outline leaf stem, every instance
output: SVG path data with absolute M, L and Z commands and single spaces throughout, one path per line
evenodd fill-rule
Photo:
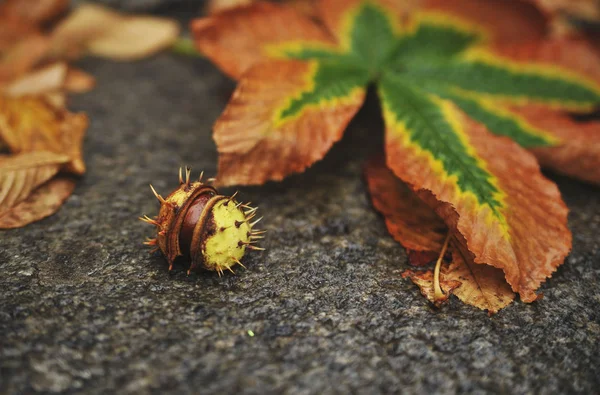
M 448 232 L 441 251 L 436 263 L 434 271 L 433 288 L 434 286 L 434 299 L 436 302 L 445 298 L 444 292 L 442 290 L 440 284 L 440 270 L 443 259 L 447 249 L 451 234 L 451 232 Z

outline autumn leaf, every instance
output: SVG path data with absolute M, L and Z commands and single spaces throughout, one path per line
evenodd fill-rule
M 85 164 L 82 157 L 82 141 L 88 125 L 88 118 L 84 113 L 73 114 L 63 109 L 56 108 L 41 97 L 0 97 L 0 138 L 4 141 L 11 151 L 15 153 L 37 151 L 48 151 L 66 155 L 71 159 L 65 167 L 66 171 L 80 175 L 85 172 Z
M 420 266 L 435 261 L 442 250 L 444 240 L 448 234 L 448 230 L 441 218 L 405 184 L 396 177 L 386 166 L 383 157 L 374 157 L 365 166 L 365 175 L 374 207 L 384 216 L 390 234 L 406 248 L 434 257 Z M 452 253 L 451 263 L 441 263 L 440 285 L 445 294 L 443 298 L 436 298 L 434 291 L 434 270 L 406 270 L 402 276 L 410 278 L 420 289 L 422 294 L 432 303 L 439 306 L 453 293 L 462 301 L 493 314 L 511 303 L 515 296 L 505 279 L 502 271 L 484 264 L 476 264 L 469 253 L 451 245 Z
M 506 282 L 502 271 L 487 265 L 477 264 L 471 261 L 465 261 L 458 252 L 453 252 L 452 263 L 442 265 L 440 277 L 440 286 L 446 296 L 442 299 L 436 299 L 434 292 L 433 270 L 420 271 L 410 270 L 405 271 L 401 276 L 410 278 L 419 288 L 423 296 L 436 306 L 440 305 L 452 294 L 459 298 L 462 302 L 487 311 L 490 315 L 496 313 L 510 304 L 514 300 L 515 296 L 510 287 Z
M 0 20 L 8 20 L 17 21 L 22 24 L 31 25 L 40 25 L 53 19 L 68 9 L 69 0 L 4 0 L 0 6 Z
M 145 16 L 126 16 L 99 5 L 82 4 L 53 30 L 51 37 L 51 55 L 60 58 L 76 58 L 86 54 L 117 60 L 136 60 L 146 57 L 170 46 L 175 42 L 179 33 L 179 27 L 176 21 L 164 18 Z
M 282 131 L 288 122 L 299 122 L 305 113 L 328 112 L 336 102 L 347 103 L 345 75 L 358 76 L 348 85 L 360 89 L 357 83 L 384 85 L 392 79 L 405 79 L 421 93 L 452 102 L 471 118 L 484 124 L 493 133 L 509 137 L 537 154 L 541 148 L 568 147 L 573 142 L 562 133 L 537 127 L 518 113 L 521 106 L 542 105 L 549 114 L 563 114 L 567 111 L 589 111 L 600 102 L 598 71 L 593 67 L 600 61 L 592 49 L 566 39 L 560 42 L 544 39 L 543 17 L 532 5 L 522 5 L 527 12 L 510 11 L 508 6 L 493 7 L 477 2 L 462 0 L 457 3 L 428 1 L 425 12 L 411 13 L 406 23 L 402 17 L 403 11 L 376 1 L 324 0 L 320 3 L 323 22 L 328 30 L 287 7 L 264 3 L 251 4 L 194 21 L 192 27 L 198 49 L 231 76 L 241 81 L 230 104 L 237 112 L 226 109 L 226 122 L 217 121 L 215 137 L 220 154 L 220 181 L 225 184 L 255 184 L 282 177 L 291 172 L 301 171 L 319 159 L 331 144 L 332 138 L 313 145 L 315 155 L 286 156 L 271 139 L 281 141 L 282 132 L 292 142 L 297 133 Z M 275 94 L 279 80 L 253 80 L 256 70 L 273 61 L 281 63 L 303 61 L 327 70 L 337 70 L 341 72 L 306 74 L 296 68 L 307 83 L 296 91 L 279 91 L 280 101 L 292 109 L 295 116 L 282 121 L 278 116 L 283 110 L 279 106 L 264 110 L 262 119 L 232 119 L 232 115 L 241 114 L 240 103 L 258 103 L 262 98 L 248 96 L 248 86 Z M 254 134 L 233 146 L 229 142 L 238 133 L 233 128 L 245 123 L 254 125 Z M 251 150 L 273 150 L 263 158 L 271 164 L 250 163 L 254 158 L 245 154 Z M 330 124 L 330 133 L 335 135 L 347 122 Z M 569 168 L 576 169 L 577 157 L 563 157 Z M 568 173 L 585 180 L 596 179 L 586 172 Z M 484 27 L 463 18 L 476 19 L 477 15 L 488 24 Z M 272 162 L 288 168 L 278 172 L 270 172 Z M 590 143 L 586 157 L 600 157 Z M 528 44 L 515 44 L 515 30 Z M 252 166 L 259 168 L 249 176 L 246 171 Z M 556 168 L 552 161 L 545 161 L 546 165 Z M 556 150 L 547 149 L 546 157 Z M 532 18 L 539 22 L 530 24 Z
M 45 151 L 38 151 L 25 153 L 19 155 L 9 156 L 4 155 L 0 156 L 0 217 L 31 195 L 32 191 L 49 180 L 56 175 L 62 166 L 70 160 L 68 156 Z
M 376 84 L 386 127 L 387 166 L 435 210 L 449 228 L 460 246 L 468 248 L 476 264 L 487 264 L 503 271 L 510 286 L 528 303 L 536 299 L 535 289 L 560 266 L 571 247 L 571 235 L 567 227 L 567 211 L 556 186 L 541 174 L 537 161 L 527 149 L 539 156 L 544 164 L 582 179 L 595 181 L 600 166 L 594 167 L 597 150 L 596 122 L 587 126 L 585 131 L 543 124 L 539 114 L 533 116 L 531 108 L 540 109 L 549 117 L 563 118 L 569 112 L 588 112 L 600 104 L 597 54 L 574 40 L 546 40 L 543 14 L 529 4 L 522 4 L 524 12 L 510 11 L 498 1 L 484 2 L 461 0 L 456 2 L 426 1 L 419 12 L 396 2 L 380 0 L 322 0 L 319 4 L 320 24 L 286 7 L 260 3 L 236 8 L 191 23 L 198 49 L 231 76 L 240 80 L 232 99 L 215 125 L 214 134 L 220 156 L 218 176 L 222 184 L 259 184 L 301 171 L 322 157 L 336 140 L 363 101 L 365 85 Z M 580 164 L 581 156 L 590 163 Z
M 407 249 L 417 251 L 434 252 L 434 260 L 438 257 L 449 229 L 441 218 L 427 205 L 418 197 L 410 187 L 396 177 L 386 166 L 384 156 L 378 156 L 369 160 L 365 167 L 365 176 L 373 205 L 385 218 L 387 228 L 390 234 Z
M 62 62 L 57 62 L 29 73 L 22 77 L 11 82 L 2 88 L 6 95 L 18 97 L 31 95 L 32 96 L 62 90 L 64 87 L 69 68 L 67 64 Z
M 33 222 L 40 220 L 53 214 L 61 207 L 64 202 L 72 193 L 76 183 L 71 179 L 62 177 L 58 177 L 47 182 L 35 190 L 25 199 L 10 209 L 0 213 L 0 229 L 8 229 L 21 227 Z

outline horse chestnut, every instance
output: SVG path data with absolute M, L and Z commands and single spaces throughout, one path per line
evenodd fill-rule
M 254 226 L 263 218 L 250 222 L 255 216 L 257 208 L 235 201 L 236 192 L 233 196 L 220 196 L 216 189 L 209 184 L 215 180 L 209 179 L 206 184 L 202 182 L 202 173 L 196 182 L 190 182 L 190 168 L 186 168 L 185 181 L 180 168 L 179 175 L 180 186 L 165 198 L 158 194 L 150 184 L 150 188 L 161 204 L 158 216 L 153 218 L 145 216 L 139 219 L 158 228 L 156 238 L 148 239 L 144 244 L 157 247 L 152 251 L 160 249 L 170 265 L 168 270 L 172 270 L 175 259 L 181 256 L 186 257 L 190 263 L 188 274 L 201 268 L 216 271 L 220 276 L 225 269 L 233 272 L 232 267 L 237 264 L 243 266 L 240 261 L 247 250 L 264 250 L 254 245 L 258 239 L 262 239 L 264 231 L 254 230 Z

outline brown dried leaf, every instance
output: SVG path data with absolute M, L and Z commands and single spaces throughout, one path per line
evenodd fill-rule
M 40 62 L 47 54 L 50 48 L 50 42 L 48 38 L 39 34 L 35 34 L 23 38 L 3 53 L 0 59 L 0 83 L 5 83 L 13 79 L 25 74 Z
M 84 55 L 89 42 L 122 23 L 123 18 L 120 14 L 105 7 L 88 3 L 78 7 L 53 30 L 51 37 L 51 53 L 54 58 L 76 58 Z
M 8 84 L 4 89 L 4 93 L 11 96 L 37 95 L 54 91 L 58 91 L 64 87 L 68 71 L 67 63 L 57 62 L 30 73 Z
M 436 302 L 434 295 L 433 270 L 424 271 L 416 271 L 408 270 L 403 273 L 403 277 L 409 277 L 420 289 L 422 294 L 432 303 L 438 305 L 449 297 L 452 292 L 463 302 L 483 310 L 487 310 L 489 314 L 494 314 L 511 303 L 516 298 L 510 286 L 505 280 L 503 271 L 484 264 L 477 264 L 470 258 L 464 260 L 462 254 L 455 250 L 452 255 L 452 264 L 442 264 L 440 274 L 440 285 L 445 294 L 446 299 Z
M 436 300 L 434 292 L 434 275 L 433 270 L 421 271 L 406 270 L 402 274 L 403 278 L 409 277 L 413 283 L 417 285 L 425 298 L 438 307 L 443 303 L 448 300 L 449 296 L 458 288 L 461 286 L 461 282 L 454 279 L 446 274 L 448 270 L 448 264 L 443 264 L 440 273 L 440 286 L 444 294 L 444 298 Z
M 0 19 L 4 19 L 15 20 L 22 24 L 38 25 L 51 20 L 67 10 L 69 4 L 69 0 L 5 0 L 0 6 Z
M 179 35 L 179 26 L 176 21 L 164 18 L 150 17 L 130 17 L 132 18 L 123 19 L 122 22 L 88 44 L 88 50 L 90 54 L 114 60 L 128 61 L 129 60 L 135 60 L 147 57 L 172 45 Z
M 435 260 L 441 249 L 448 231 L 447 227 L 440 217 L 428 206 L 403 182 L 394 175 L 392 171 L 388 169 L 382 156 L 372 158 L 367 162 L 364 171 L 372 201 L 375 208 L 384 216 L 388 230 L 392 236 L 406 248 L 415 251 L 433 251 Z
M 90 74 L 80 69 L 73 67 L 69 67 L 66 78 L 64 87 L 67 91 L 75 93 L 84 93 L 88 92 L 94 88 L 96 84 L 95 78 Z
M 36 152 L 30 152 L 12 156 L 0 155 L 0 217 L 10 210 L 16 205 L 26 199 L 32 192 L 35 189 L 56 175 L 62 166 L 70 160 L 68 156 L 45 151 L 38 151 Z
M 179 24 L 172 19 L 144 16 L 127 17 L 101 6 L 86 4 L 76 9 L 71 15 L 56 28 L 52 35 L 52 55 L 60 58 L 64 57 L 73 58 L 80 56 L 86 53 L 115 60 L 134 60 L 149 56 L 173 44 L 179 35 Z
M 47 182 L 35 190 L 27 198 L 16 205 L 11 209 L 4 212 L 0 212 L 0 228 L 5 229 L 21 227 L 33 222 L 40 220 L 53 214 L 61 207 L 64 202 L 72 193 L 75 186 L 75 182 L 68 178 L 62 177 L 58 177 Z
M 0 137 L 14 153 L 37 151 L 48 151 L 67 155 L 72 159 L 64 169 L 78 175 L 85 173 L 85 164 L 82 157 L 82 141 L 88 125 L 88 117 L 82 113 L 74 114 L 62 109 L 58 109 L 42 97 L 30 97 L 12 98 L 0 96 Z

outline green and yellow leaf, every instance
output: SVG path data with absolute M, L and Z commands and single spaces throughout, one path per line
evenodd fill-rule
M 555 185 L 543 177 L 533 156 L 511 141 L 493 136 L 483 127 L 470 121 L 449 101 L 398 80 L 396 76 L 385 76 L 379 88 L 386 126 L 386 145 L 387 163 L 397 176 L 412 186 L 415 191 L 424 191 L 433 195 L 437 201 L 435 209 L 451 229 L 457 229 L 469 250 L 473 253 L 475 262 L 488 264 L 503 270 L 507 281 L 525 302 L 536 300 L 535 290 L 563 261 L 571 246 L 571 235 L 567 227 L 567 210 Z
M 292 173 L 302 171 L 324 156 L 334 142 L 340 139 L 346 126 L 363 103 L 365 92 L 364 86 L 367 78 L 364 72 L 351 69 L 344 69 L 341 65 L 333 63 L 293 61 L 274 61 L 257 65 L 244 74 L 226 110 L 216 122 L 214 136 L 219 153 L 219 182 L 223 184 L 259 184 L 269 180 L 279 180 Z M 333 72 L 337 78 L 330 78 Z
M 257 63 L 269 59 L 289 58 L 288 52 L 301 52 L 301 50 L 311 50 L 315 53 L 329 53 L 334 46 L 334 41 L 331 36 L 315 23 L 292 9 L 279 5 L 260 2 L 225 11 L 205 18 L 193 21 L 191 27 L 197 49 L 208 57 L 220 67 L 224 72 L 233 78 L 239 79 L 244 72 Z

